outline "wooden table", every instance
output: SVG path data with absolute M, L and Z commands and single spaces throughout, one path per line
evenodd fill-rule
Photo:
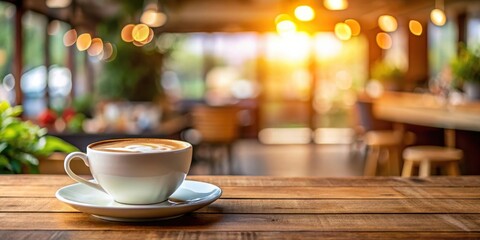
M 378 99 L 374 101 L 374 113 L 379 118 L 395 122 L 406 123 L 418 125 L 448 129 L 454 129 L 474 131 L 480 131 L 480 102 L 471 102 L 453 105 L 442 102 L 439 98 L 429 94 L 424 94 L 401 92 L 388 92 Z
M 209 182 L 220 186 L 223 190 L 222 198 L 207 207 L 175 219 L 144 223 L 122 223 L 105 221 L 77 211 L 56 199 L 53 194 L 61 187 L 73 183 L 66 175 L 0 175 L 0 239 L 147 239 L 162 238 L 187 239 L 480 239 L 480 176 L 415 178 L 410 179 L 394 177 L 362 178 L 303 178 L 232 176 L 191 176 L 190 179 Z
M 462 174 L 480 175 L 480 149 L 477 147 L 480 142 L 480 102 L 466 102 L 453 105 L 444 103 L 439 98 L 429 94 L 424 94 L 400 92 L 388 92 L 378 99 L 374 100 L 373 105 L 373 110 L 376 117 L 380 119 L 398 123 L 397 126 L 401 126 L 408 124 L 445 129 L 444 136 L 446 146 L 459 148 L 464 151 L 464 158 L 462 162 Z

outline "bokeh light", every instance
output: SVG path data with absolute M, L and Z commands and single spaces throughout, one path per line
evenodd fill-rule
M 2 67 L 6 62 L 7 58 L 7 54 L 6 50 L 0 48 L 0 67 Z
M 132 30 L 132 34 L 133 40 L 138 41 L 136 42 L 141 42 L 147 39 L 149 35 L 150 29 L 146 24 L 138 24 L 134 26 Z
M 397 21 L 393 16 L 387 15 L 383 15 L 378 18 L 378 24 L 381 30 L 387 32 L 393 32 L 397 30 L 398 25 Z
M 434 24 L 438 26 L 443 26 L 446 22 L 446 17 L 445 12 L 439 9 L 433 9 L 430 14 L 430 18 L 433 24 Z
M 90 46 L 87 51 L 87 53 L 91 56 L 95 56 L 100 55 L 103 51 L 103 41 L 99 38 L 93 38 Z
M 87 50 L 90 46 L 92 41 L 91 36 L 90 34 L 86 33 L 79 35 L 76 42 L 77 49 L 80 51 L 84 51 Z
M 116 58 L 117 54 L 117 49 L 115 45 L 116 44 L 106 43 L 104 47 L 104 54 L 103 59 L 107 62 L 113 61 Z M 111 55 L 110 52 L 110 48 L 111 50 Z
M 324 0 L 323 3 L 325 7 L 326 8 L 330 10 L 343 10 L 347 8 L 348 6 L 348 1 L 346 0 Z
M 59 32 L 60 28 L 60 21 L 56 20 L 51 21 L 48 25 L 47 30 L 48 35 L 55 35 Z
M 141 42 L 135 41 L 135 39 L 132 43 L 134 46 L 141 47 L 145 45 L 146 44 L 144 44 Z
M 382 32 L 380 33 L 378 33 L 376 37 L 376 41 L 378 46 L 383 49 L 390 49 L 392 45 L 392 39 L 390 35 L 386 33 Z
M 291 20 L 291 17 L 287 14 L 280 14 L 276 16 L 275 20 L 275 24 L 277 24 L 282 21 L 287 20 Z
M 297 28 L 295 23 L 293 21 L 289 20 L 284 20 L 279 22 L 278 22 L 276 26 L 277 32 L 282 35 L 283 34 L 295 33 Z
M 77 31 L 74 29 L 70 29 L 64 34 L 63 38 L 63 42 L 66 47 L 74 45 L 77 39 Z
M 333 33 L 320 33 L 315 40 L 315 53 L 317 58 L 321 60 L 328 60 L 338 55 L 340 52 L 342 48 L 342 43 L 339 39 L 335 37 Z
M 162 26 L 166 23 L 167 17 L 164 13 L 155 11 L 156 10 L 147 10 L 142 13 L 142 15 L 140 21 L 145 24 L 151 27 L 158 27 Z
M 109 59 L 113 54 L 113 47 L 111 43 L 109 42 L 105 42 L 103 48 L 103 58 L 101 59 L 105 60 Z
M 71 4 L 71 0 L 46 0 L 45 3 L 49 8 L 64 8 L 70 5 Z
M 315 13 L 312 7 L 311 7 L 307 5 L 303 5 L 296 7 L 296 8 L 294 12 L 296 18 L 301 21 L 310 21 L 314 19 L 315 17 Z
M 122 40 L 126 42 L 132 42 L 134 40 L 132 36 L 132 31 L 135 26 L 134 24 L 128 24 L 122 28 L 121 35 Z
M 148 39 L 146 39 L 140 43 L 144 44 L 143 45 L 147 44 L 151 42 L 154 36 L 154 32 L 150 27 L 149 32 L 149 34 L 147 38 Z
M 423 28 L 420 22 L 415 20 L 410 20 L 409 23 L 409 28 L 411 33 L 417 36 L 420 36 L 422 34 L 423 30 Z
M 336 35 L 338 39 L 343 40 L 348 40 L 351 38 L 352 34 L 352 32 L 349 26 L 345 23 L 337 23 L 334 30 Z
M 361 27 L 359 23 L 359 22 L 354 19 L 348 19 L 344 21 L 350 28 L 351 30 L 352 36 L 357 36 L 359 35 L 361 31 Z

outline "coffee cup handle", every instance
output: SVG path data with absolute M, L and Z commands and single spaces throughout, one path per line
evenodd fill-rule
M 78 182 L 86 185 L 90 187 L 94 188 L 103 192 L 106 192 L 99 184 L 89 181 L 81 177 L 80 177 L 72 171 L 70 167 L 70 163 L 73 159 L 78 158 L 82 159 L 86 166 L 90 168 L 88 158 L 86 154 L 81 152 L 72 152 L 66 156 L 64 163 L 64 167 L 67 174 L 74 180 Z

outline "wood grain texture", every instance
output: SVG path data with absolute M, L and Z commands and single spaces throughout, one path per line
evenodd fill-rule
M 396 240 L 410 240 L 414 239 L 435 240 L 456 239 L 460 240 L 469 239 L 480 239 L 480 233 L 460 233 L 430 232 L 417 232 L 413 233 L 403 232 L 336 232 L 314 231 L 290 232 L 260 231 L 262 232 L 246 231 L 241 232 L 237 231 L 221 231 L 215 232 L 193 231 L 130 230 L 128 231 L 117 230 L 111 231 L 58 231 L 49 230 L 45 231 L 0 231 L 0 239 L 34 240 L 43 239 L 77 239 L 81 240 L 88 239 L 94 240 L 117 239 L 142 240 L 165 239 L 207 240 L 216 239 L 227 240 L 250 239 L 278 240 L 289 239 L 298 239 L 307 240 L 311 239 L 334 240 L 366 239 L 381 240 L 389 239 Z
M 64 175 L 0 175 L 0 239 L 188 239 L 449 239 L 480 239 L 480 176 L 416 178 L 292 178 L 270 177 L 220 176 L 190 176 L 189 179 L 214 183 L 223 189 L 222 198 L 204 208 L 175 219 L 154 222 L 138 223 L 122 223 L 105 221 L 84 213 L 79 212 L 56 199 L 53 195 L 59 188 L 75 182 Z
M 399 198 L 480 198 L 480 187 L 460 187 L 456 188 L 450 187 L 354 187 L 338 187 L 334 186 L 328 187 L 292 187 L 288 186 L 284 187 L 225 187 L 220 185 L 223 191 L 222 198 L 245 198 L 268 199 L 304 199 L 327 198 L 337 198 L 341 199 L 346 198 L 352 199 L 377 198 L 385 199 L 386 198 L 394 199 Z M 62 186 L 46 186 L 42 185 L 38 186 L 24 185 L 12 187 L 4 185 L 0 187 L 0 197 L 53 197 L 55 193 Z
M 155 222 L 150 222 L 139 224 L 110 222 L 95 218 L 87 214 L 81 213 L 0 213 L 0 230 L 143 230 L 182 231 L 263 231 L 267 230 L 284 231 L 376 231 L 389 232 L 393 231 L 402 232 L 422 231 L 435 232 L 461 232 L 465 231 L 472 232 L 480 232 L 480 214 L 474 214 L 211 214 L 193 213 L 175 219 Z
M 249 213 L 264 214 L 272 214 L 287 213 L 298 214 L 321 213 L 419 213 L 480 213 L 480 199 L 286 199 L 220 199 L 212 204 L 196 211 L 200 213 L 214 213 L 245 214 Z M 68 212 L 73 213 L 78 211 L 54 198 L 0 198 L 0 212 L 20 213 L 39 212 Z
M 208 182 L 217 185 L 226 187 L 231 186 L 243 186 L 247 187 L 252 186 L 291 186 L 314 187 L 328 187 L 332 186 L 341 187 L 384 187 L 397 186 L 436 187 L 449 186 L 464 187 L 480 187 L 480 178 L 476 176 L 462 176 L 451 178 L 443 176 L 435 176 L 427 178 L 412 178 L 390 177 L 358 177 L 336 178 L 300 177 L 282 177 L 260 176 L 197 176 L 193 175 L 187 177 L 187 179 Z M 24 185 L 37 186 L 63 186 L 75 183 L 75 181 L 71 179 L 66 175 L 0 175 L 0 186 L 20 186 Z

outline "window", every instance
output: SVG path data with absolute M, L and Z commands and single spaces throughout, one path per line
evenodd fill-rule
M 0 82 L 0 100 L 8 100 L 12 105 L 15 101 L 15 80 L 12 74 L 13 69 L 14 35 L 14 24 L 15 6 L 12 4 L 4 2 L 0 2 L 0 79 L 3 82 Z
M 199 100 L 202 99 L 204 94 L 203 67 L 204 60 L 203 55 L 203 39 L 206 34 L 165 34 L 161 37 L 160 37 L 157 44 L 162 51 L 168 54 L 165 59 L 162 77 L 161 84 L 166 91 L 172 98 L 179 99 Z
M 44 64 L 45 60 L 45 48 L 47 20 L 45 16 L 29 11 L 24 14 L 22 21 L 24 31 L 23 42 L 23 72 L 21 78 L 21 86 L 24 96 L 23 100 L 24 114 L 28 117 L 35 117 L 47 107 L 47 102 L 45 98 L 47 75 L 46 68 Z

